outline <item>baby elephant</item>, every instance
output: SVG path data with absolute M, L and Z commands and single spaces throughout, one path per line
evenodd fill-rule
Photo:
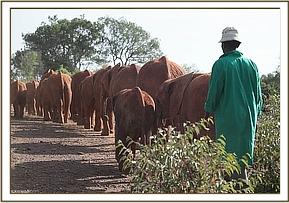
M 139 138 L 142 144 L 150 144 L 150 140 L 149 138 L 156 130 L 156 122 L 155 107 L 155 103 L 153 99 L 147 92 L 143 91 L 138 87 L 131 89 L 125 89 L 116 94 L 113 98 L 113 103 L 115 118 L 115 144 L 117 145 L 118 140 L 121 140 L 123 144 L 127 147 L 127 143 L 126 138 L 129 136 L 134 142 L 139 142 Z M 116 148 L 116 158 L 119 164 L 119 169 L 122 170 L 123 161 L 120 161 L 119 148 Z M 136 146 L 133 144 L 130 146 L 134 156 L 135 156 Z

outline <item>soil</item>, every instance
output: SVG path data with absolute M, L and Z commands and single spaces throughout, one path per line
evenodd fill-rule
M 11 119 L 11 193 L 16 194 L 21 194 L 25 193 L 36 194 L 42 193 L 46 194 L 57 193 L 130 193 L 129 184 L 129 178 L 124 175 L 119 171 L 115 156 L 114 135 L 106 136 L 101 136 L 99 132 L 96 132 L 91 129 L 84 129 L 83 126 L 77 126 L 75 122 L 70 121 L 64 124 L 53 123 L 49 121 L 43 121 L 43 117 L 31 116 L 26 115 L 24 119 L 20 120 Z

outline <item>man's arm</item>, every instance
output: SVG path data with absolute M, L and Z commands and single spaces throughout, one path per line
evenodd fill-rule
M 224 65 L 223 63 L 217 61 L 213 66 L 210 80 L 208 92 L 207 99 L 205 103 L 205 107 L 204 107 L 206 112 L 210 112 L 211 113 L 215 112 L 217 106 L 223 90 L 224 82 L 224 73 L 223 75 L 224 69 L 223 71 Z

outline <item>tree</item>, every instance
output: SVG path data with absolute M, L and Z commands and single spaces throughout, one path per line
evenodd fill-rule
M 12 55 L 11 66 L 11 79 L 19 79 L 27 81 L 35 79 L 37 79 L 42 75 L 43 71 L 43 65 L 41 59 L 40 53 L 30 50 L 21 50 Z
M 119 62 L 123 65 L 127 65 L 133 63 L 144 63 L 148 61 L 156 58 L 162 55 L 162 53 L 159 47 L 160 46 L 159 42 L 157 38 L 151 38 L 150 34 L 134 23 L 128 21 L 122 18 L 118 20 L 108 17 L 102 17 L 98 19 L 98 24 L 101 29 L 102 42 L 98 50 L 100 50 L 99 54 L 109 62 L 113 62 L 113 64 L 119 63 Z
M 198 69 L 196 64 L 189 65 L 187 64 L 183 64 L 182 66 L 186 72 L 187 73 L 195 72 L 199 72 L 199 69 Z
M 38 50 L 42 55 L 43 62 L 47 69 L 52 68 L 56 69 L 62 65 L 68 68 L 68 71 L 73 72 L 75 68 L 80 69 L 85 62 L 90 60 L 92 56 L 95 61 L 102 61 L 95 56 L 96 51 L 95 48 L 98 43 L 100 43 L 99 32 L 97 24 L 84 19 L 84 16 L 70 20 L 64 19 L 58 19 L 56 15 L 52 17 L 48 16 L 49 23 L 47 24 L 43 22 L 41 26 L 37 28 L 37 30 L 33 33 L 29 33 L 22 36 L 26 43 L 26 46 L 34 50 Z

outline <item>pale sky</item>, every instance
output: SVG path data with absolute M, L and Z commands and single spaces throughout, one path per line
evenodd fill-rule
M 100 17 L 107 16 L 117 18 L 123 17 L 127 20 L 135 23 L 151 34 L 151 37 L 157 37 L 160 41 L 160 47 L 164 54 L 173 61 L 181 65 L 184 64 L 190 65 L 195 64 L 200 71 L 205 72 L 210 72 L 213 64 L 222 54 L 221 44 L 217 42 L 221 39 L 221 34 L 223 29 L 228 26 L 234 26 L 239 32 L 240 38 L 242 42 L 239 49 L 244 55 L 250 58 L 257 64 L 260 74 L 266 74 L 272 72 L 277 68 L 280 58 L 280 9 L 11 9 L 11 38 L 12 53 L 24 47 L 24 42 L 22 39 L 22 34 L 33 32 L 41 25 L 41 22 L 48 22 L 48 16 L 57 15 L 59 19 L 71 19 L 84 14 L 86 19 L 91 21 L 95 21 Z

